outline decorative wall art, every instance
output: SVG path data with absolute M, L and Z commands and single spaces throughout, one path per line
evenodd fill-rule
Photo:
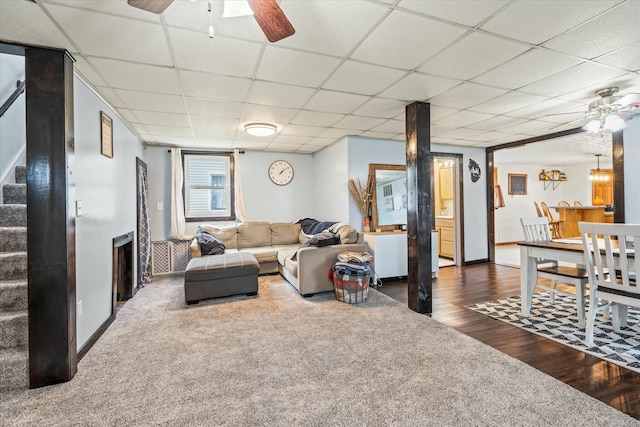
M 508 174 L 508 195 L 527 195 L 527 174 Z
M 113 121 L 105 112 L 101 111 L 100 115 L 101 127 L 101 154 L 109 158 L 113 158 L 113 134 L 112 130 L 113 126 Z
M 471 180 L 473 183 L 477 182 L 480 178 L 481 174 L 481 170 L 479 164 L 472 159 L 469 159 L 469 163 L 468 167 L 471 175 Z

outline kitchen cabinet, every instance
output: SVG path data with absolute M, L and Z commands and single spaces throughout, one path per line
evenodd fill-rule
M 441 256 L 453 259 L 455 254 L 455 242 L 454 221 L 453 217 L 436 217 L 435 225 L 439 235 L 439 254 Z
M 454 195 L 453 190 L 452 167 L 439 167 L 439 193 L 440 199 L 444 200 L 448 200 L 453 199 Z
M 379 278 L 401 277 L 408 275 L 408 259 L 407 236 L 407 232 L 364 232 L 364 240 L 368 247 L 368 250 L 374 258 L 372 265 L 373 268 Z M 432 231 L 432 276 L 437 278 L 439 265 L 438 254 L 438 232 Z

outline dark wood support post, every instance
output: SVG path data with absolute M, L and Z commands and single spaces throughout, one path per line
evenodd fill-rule
M 486 167 L 487 175 L 486 179 L 487 185 L 487 207 L 488 229 L 488 258 L 489 262 L 495 262 L 495 221 L 494 194 L 495 185 L 499 184 L 495 180 L 494 150 L 486 150 Z
M 612 159 L 614 180 L 613 185 L 614 223 L 625 223 L 625 203 L 624 168 L 624 144 L 623 131 L 612 132 Z
M 75 250 L 74 181 L 72 169 L 74 151 L 73 72 L 73 60 L 66 51 L 32 47 L 27 47 L 25 55 L 25 78 L 28 88 L 26 96 L 27 178 L 28 286 L 29 346 L 29 365 L 30 387 L 35 388 L 68 381 L 75 375 L 77 368 Z
M 432 250 L 431 233 L 434 222 L 432 200 L 432 160 L 430 142 L 430 104 L 422 102 L 414 102 L 406 106 L 406 157 L 408 209 L 407 217 L 408 257 L 408 305 L 410 309 L 419 313 L 428 314 L 432 313 L 432 273 L 431 256 Z

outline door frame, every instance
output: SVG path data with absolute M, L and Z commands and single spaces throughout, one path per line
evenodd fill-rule
M 464 214 L 463 169 L 462 167 L 464 155 L 460 153 L 438 152 L 431 152 L 432 159 L 439 158 L 452 159 L 455 165 L 454 176 L 454 191 L 455 193 L 454 200 L 455 220 L 454 218 L 455 250 L 454 262 L 456 266 L 460 266 L 465 265 L 464 236 Z M 431 191 L 432 197 L 435 193 L 435 172 L 432 167 Z M 435 229 L 435 212 L 433 217 L 432 229 Z M 435 205 L 432 200 L 432 207 Z

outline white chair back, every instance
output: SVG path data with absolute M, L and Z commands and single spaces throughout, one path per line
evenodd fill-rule
M 533 218 L 521 218 L 520 220 L 523 230 L 526 242 L 546 241 L 550 241 L 552 236 L 549 225 L 549 221 L 547 217 L 537 217 Z
M 601 223 L 579 222 L 579 228 L 582 239 L 585 258 L 585 263 L 587 267 L 592 290 L 600 288 L 610 289 L 640 295 L 640 287 L 636 283 L 636 275 L 640 262 L 635 256 L 636 243 L 640 241 L 640 224 L 621 224 Z M 608 275 L 596 273 L 604 271 L 610 271 Z

